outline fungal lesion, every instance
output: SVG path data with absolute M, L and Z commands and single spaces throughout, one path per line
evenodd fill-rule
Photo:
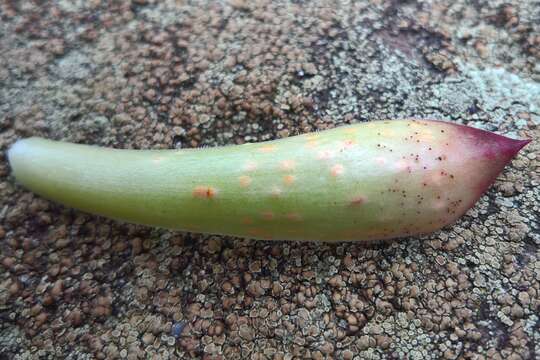
M 203 185 L 199 185 L 194 188 L 192 193 L 193 197 L 203 199 L 212 199 L 216 197 L 218 193 L 218 191 L 215 187 Z
M 356 140 L 352 139 L 346 139 L 342 141 L 339 146 L 339 152 L 342 152 L 351 148 L 358 144 L 358 143 Z
M 261 218 L 264 220 L 269 221 L 273 220 L 275 217 L 274 213 L 272 211 L 268 210 L 267 211 L 263 211 L 261 214 Z
M 287 159 L 280 162 L 279 168 L 284 171 L 291 171 L 295 170 L 296 166 L 296 162 L 295 161 L 290 159 Z
M 292 185 L 296 180 L 296 177 L 293 175 L 288 174 L 290 175 L 284 175 L 283 180 L 284 184 L 288 185 Z
M 319 160 L 327 160 L 331 159 L 335 157 L 335 153 L 333 151 L 326 149 L 325 150 L 321 150 L 317 152 L 316 159 Z
M 243 170 L 249 172 L 255 171 L 258 167 L 257 163 L 254 161 L 248 160 L 250 161 L 246 161 L 243 167 Z
M 351 198 L 348 204 L 350 208 L 351 207 L 354 208 L 358 208 L 364 205 L 367 201 L 367 197 L 362 195 L 356 195 Z
M 243 175 L 239 177 L 239 182 L 241 187 L 245 188 L 249 187 L 252 182 L 252 178 L 251 177 L 246 175 Z
M 298 213 L 289 213 L 284 217 L 289 220 L 295 222 L 299 222 L 303 220 L 303 217 Z
M 331 167 L 330 172 L 332 176 L 332 177 L 336 178 L 344 174 L 345 170 L 344 166 L 341 164 L 336 164 Z
M 315 139 L 311 140 L 308 140 L 305 145 L 305 147 L 309 149 L 313 149 L 320 145 L 319 141 Z
M 273 144 L 265 144 L 267 145 L 263 145 L 258 148 L 258 151 L 264 153 L 271 153 L 276 151 L 277 149 L 277 145 Z

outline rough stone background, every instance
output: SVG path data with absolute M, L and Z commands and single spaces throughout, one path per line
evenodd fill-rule
M 540 357 L 540 222 L 539 132 L 540 119 L 540 5 L 538 1 L 461 0 L 451 1 L 241 1 L 219 2 L 133 0 L 119 1 L 29 1 L 1 0 L 0 13 L 0 359 L 183 358 L 227 359 L 360 358 L 532 359 Z M 407 117 L 444 119 L 533 140 L 506 169 L 494 186 L 456 225 L 422 239 L 414 238 L 380 244 L 319 244 L 284 242 L 265 242 L 173 232 L 128 225 L 74 211 L 36 197 L 15 184 L 6 161 L 6 150 L 16 139 L 33 135 L 122 148 L 182 148 L 240 143 L 277 138 L 353 122 Z

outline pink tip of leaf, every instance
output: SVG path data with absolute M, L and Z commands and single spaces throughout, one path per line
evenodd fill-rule
M 505 163 L 509 161 L 525 146 L 531 141 L 530 139 L 524 140 L 518 140 L 514 139 L 487 131 L 467 126 L 460 125 L 456 125 L 471 144 L 475 148 L 478 150 L 479 154 L 491 160 L 499 160 Z

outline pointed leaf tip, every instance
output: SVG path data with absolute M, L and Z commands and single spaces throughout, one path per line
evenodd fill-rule
M 514 140 L 515 144 L 515 153 L 519 152 L 522 148 L 529 144 L 532 140 L 533 139 L 525 139 L 523 140 Z
M 499 154 L 495 154 L 495 156 L 501 156 L 507 161 L 511 160 L 512 158 L 516 156 L 519 151 L 531 141 L 530 139 L 523 140 L 513 139 L 505 136 L 497 135 L 498 139 L 494 145 L 494 151 Z
M 461 125 L 456 125 L 468 141 L 478 152 L 478 154 L 491 160 L 498 160 L 506 162 L 510 161 L 519 151 L 531 141 L 530 139 L 524 140 L 517 140 L 488 131 L 479 129 L 473 127 Z

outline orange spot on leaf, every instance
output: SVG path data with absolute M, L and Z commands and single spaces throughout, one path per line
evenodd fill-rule
M 312 149 L 318 146 L 319 144 L 320 143 L 316 140 L 308 140 L 308 141 L 305 145 L 307 148 Z
M 357 141 L 352 139 L 347 139 L 342 142 L 341 147 L 342 150 L 346 150 L 352 148 L 356 143 L 357 145 Z
M 243 169 L 246 171 L 253 171 L 257 169 L 257 163 L 253 161 L 247 161 L 244 165 Z
M 276 151 L 277 147 L 276 145 L 264 145 L 259 148 L 258 147 L 258 151 L 265 153 L 270 153 Z
M 293 221 L 301 221 L 302 219 L 301 215 L 297 213 L 288 213 L 286 216 L 287 219 Z
M 350 202 L 350 206 L 355 207 L 359 207 L 363 205 L 366 201 L 367 200 L 365 196 L 356 196 L 352 198 Z
M 327 160 L 333 158 L 335 154 L 330 150 L 322 150 L 318 152 L 316 158 L 319 160 Z
M 274 219 L 274 213 L 271 211 L 266 211 L 262 213 L 261 214 L 262 218 L 269 221 Z
M 296 178 L 294 175 L 285 175 L 283 178 L 284 183 L 288 185 L 292 185 L 295 182 Z
M 289 171 L 294 170 L 296 166 L 296 164 L 294 160 L 291 160 L 287 159 L 289 160 L 284 160 L 280 163 L 280 167 L 282 170 Z
M 252 178 L 248 176 L 240 176 L 239 178 L 240 186 L 245 188 L 250 186 L 249 185 L 251 184 L 252 180 Z
M 253 224 L 253 219 L 249 217 L 244 217 L 241 222 L 245 225 L 249 225 Z
M 344 171 L 344 169 L 343 165 L 339 164 L 335 164 L 331 169 L 331 175 L 335 177 L 337 177 L 343 175 Z
M 196 186 L 193 191 L 193 196 L 197 198 L 203 198 L 210 199 L 214 198 L 217 194 L 217 190 L 215 188 L 208 186 Z

